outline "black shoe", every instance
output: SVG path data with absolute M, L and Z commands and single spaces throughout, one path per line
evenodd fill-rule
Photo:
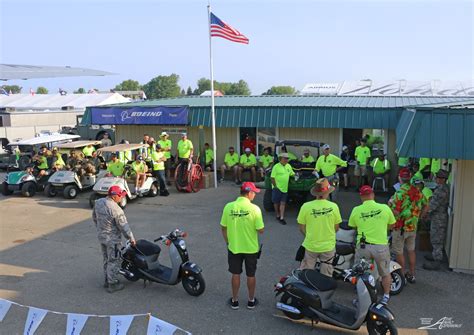
M 255 299 L 252 301 L 249 300 L 247 304 L 247 308 L 250 309 L 254 309 L 255 307 L 256 306 L 257 306 L 259 302 L 257 298 L 253 298 Z
M 429 261 L 434 261 L 434 259 L 431 253 L 426 255 L 425 254 L 424 258 Z
M 406 273 L 405 276 L 407 282 L 413 284 L 417 283 L 416 282 L 416 280 L 415 276 L 409 273 Z
M 286 222 L 285 219 L 280 218 L 279 220 L 280 224 L 285 225 L 288 223 Z
M 233 310 L 235 310 L 239 309 L 239 303 L 238 301 L 234 301 L 233 298 L 230 298 L 228 302 L 228 303 Z

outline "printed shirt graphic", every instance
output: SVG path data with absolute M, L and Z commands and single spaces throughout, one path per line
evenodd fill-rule
M 396 228 L 400 229 L 403 227 L 406 232 L 416 231 L 422 208 L 427 204 L 426 198 L 417 188 L 410 184 L 406 183 L 401 185 L 400 190 L 393 195 L 392 209 L 399 213 L 396 217 Z
M 315 169 L 319 172 L 322 171 L 323 175 L 327 177 L 331 176 L 335 174 L 337 169 L 337 166 L 343 166 L 343 167 L 347 166 L 347 162 L 346 162 L 342 160 L 338 157 L 332 154 L 326 155 L 328 156 L 323 155 L 318 158 Z
M 257 162 L 255 155 L 251 153 L 248 157 L 246 154 L 241 155 L 240 160 L 240 164 L 241 164 L 245 167 L 249 167 L 254 166 L 258 163 Z
M 264 229 L 264 224 L 260 208 L 256 205 L 252 204 L 248 198 L 244 197 L 238 197 L 235 201 L 227 204 L 224 208 L 220 223 L 222 227 L 227 227 L 227 234 L 229 243 L 228 248 L 232 253 L 237 254 L 241 253 L 248 254 L 253 254 L 259 252 L 258 235 L 257 230 Z
M 260 158 L 260 162 L 262 163 L 262 167 L 265 168 L 269 167 L 273 162 L 273 157 L 270 155 L 262 155 Z
M 164 149 L 170 149 L 171 151 L 172 145 L 172 141 L 168 139 L 169 140 L 159 140 L 158 142 L 163 150 Z M 172 158 L 171 157 L 171 152 L 169 151 L 164 151 L 165 157 L 168 159 Z
M 231 155 L 228 151 L 225 156 L 224 161 L 225 162 L 227 166 L 231 167 L 239 163 L 239 155 L 234 152 L 235 153 Z
M 358 244 L 363 232 L 367 242 L 373 244 L 384 245 L 388 245 L 388 226 L 396 223 L 396 220 L 391 209 L 386 205 L 377 203 L 373 200 L 368 200 L 363 202 L 363 204 L 356 207 L 352 210 L 349 220 L 349 226 L 357 228 L 357 242 Z
M 281 192 L 286 193 L 288 192 L 288 188 L 289 180 L 290 176 L 294 176 L 295 174 L 290 164 L 282 165 L 281 163 L 277 163 L 273 168 L 271 174 L 271 178 L 274 178 L 277 187 Z M 272 188 L 274 188 L 273 184 L 272 183 Z
M 188 139 L 184 140 L 186 141 L 180 140 L 179 141 L 177 146 L 179 157 L 180 158 L 188 158 L 190 157 L 191 149 L 193 149 L 193 145 L 191 141 Z
M 371 153 L 370 149 L 366 146 L 365 147 L 359 146 L 355 149 L 355 157 L 359 165 L 366 165 L 367 163 L 367 158 L 369 158 L 371 157 Z
M 298 223 L 306 226 L 306 234 L 303 245 L 306 249 L 312 252 L 326 252 L 335 249 L 336 237 L 335 225 L 341 223 L 342 221 L 338 205 L 327 200 L 314 200 L 304 204 L 301 208 L 297 218 Z

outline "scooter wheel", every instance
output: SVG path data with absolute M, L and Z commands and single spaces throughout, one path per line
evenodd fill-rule
M 281 303 L 289 305 L 296 308 L 300 308 L 299 307 L 293 300 L 294 298 L 290 295 L 286 293 L 284 293 L 280 300 Z M 304 318 L 304 315 L 301 313 L 293 313 L 285 311 L 282 312 L 289 318 L 295 320 L 299 320 Z
M 204 292 L 205 288 L 205 282 L 203 277 L 201 273 L 197 274 L 192 274 L 182 278 L 182 285 L 186 292 L 192 296 L 198 296 L 200 295 Z
M 123 275 L 128 281 L 135 282 L 139 280 L 141 278 L 130 264 L 129 262 L 123 261 L 121 267 L 123 269 L 133 273 L 135 275 L 132 277 L 127 275 Z
M 367 322 L 367 328 L 369 335 L 387 334 L 396 335 L 398 334 L 398 331 L 393 321 L 378 321 L 370 319 Z
M 400 293 L 403 289 L 405 285 L 405 279 L 401 270 L 402 269 L 397 269 L 399 270 L 396 270 L 391 273 L 392 281 L 390 289 L 390 295 L 396 295 Z

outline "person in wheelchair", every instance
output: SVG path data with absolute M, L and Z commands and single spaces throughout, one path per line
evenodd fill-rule
M 135 176 L 135 192 L 133 193 L 138 193 L 140 189 L 143 185 L 145 182 L 147 177 L 146 175 L 148 171 L 148 168 L 141 155 L 140 155 L 138 156 L 137 156 L 135 161 L 131 164 L 132 172 Z

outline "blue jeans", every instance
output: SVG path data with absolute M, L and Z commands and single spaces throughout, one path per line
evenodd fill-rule
M 165 170 L 156 170 L 154 171 L 153 171 L 155 178 L 158 179 L 160 187 L 160 192 L 162 192 L 166 190 L 167 189 L 166 184 Z

